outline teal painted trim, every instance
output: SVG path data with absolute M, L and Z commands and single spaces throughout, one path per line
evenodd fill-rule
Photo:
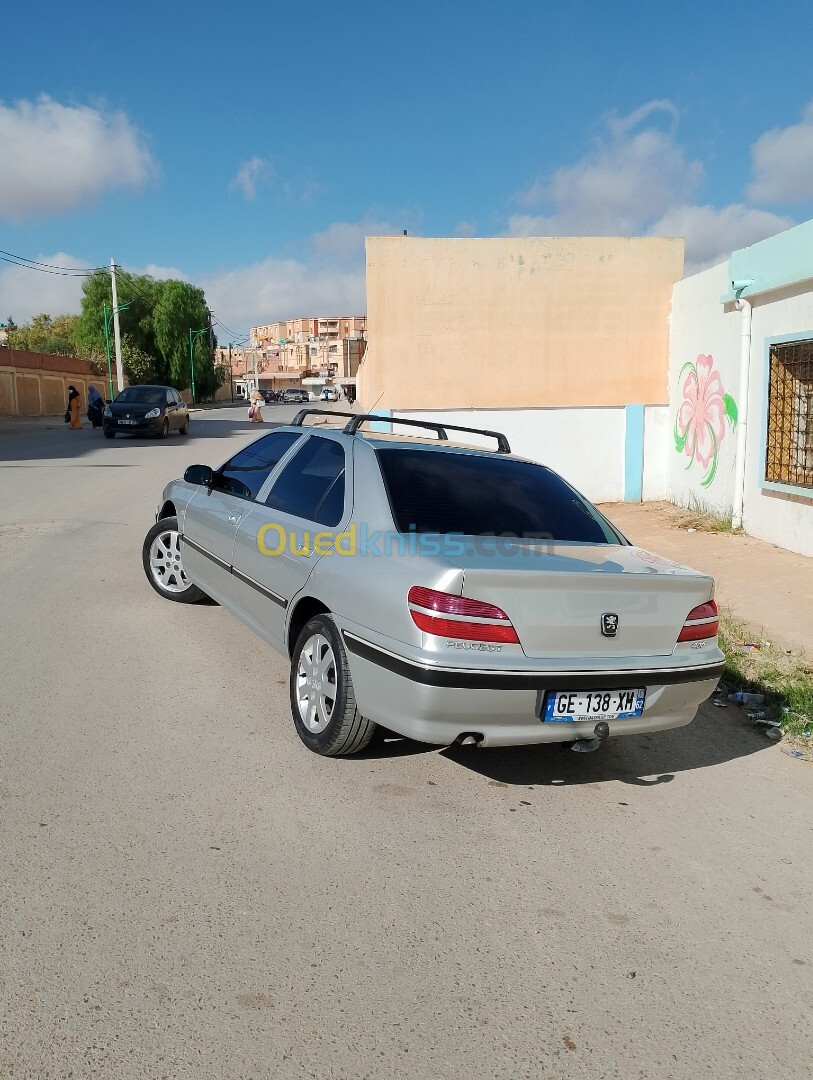
M 371 421 L 369 430 L 390 434 L 392 433 L 392 423 Z M 392 410 L 388 409 L 371 409 L 370 414 L 389 418 L 392 414 Z
M 782 335 L 765 338 L 764 349 L 763 395 L 762 395 L 760 424 L 761 434 L 760 442 L 761 452 L 761 463 L 759 471 L 759 485 L 762 489 L 776 491 L 803 497 L 813 501 L 813 488 L 768 481 L 766 476 L 770 374 L 770 350 L 772 346 L 808 340 L 813 341 L 813 330 L 808 332 Z
M 640 404 L 625 405 L 625 457 L 624 500 L 630 502 L 641 502 L 643 491 L 644 435 L 645 406 Z
M 762 489 L 780 492 L 790 494 L 801 497 L 813 502 L 813 488 L 787 484 L 778 483 L 766 481 L 762 481 L 761 486 Z
M 813 219 L 745 248 L 733 251 L 729 259 L 729 281 L 754 279 L 754 285 L 743 290 L 741 294 L 746 299 L 756 294 L 787 287 L 813 279 Z M 729 302 L 736 299 L 734 292 L 729 290 L 721 298 L 721 302 Z

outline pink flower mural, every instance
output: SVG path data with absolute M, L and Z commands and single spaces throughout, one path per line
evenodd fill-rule
M 682 392 L 682 399 L 675 418 L 674 438 L 676 450 L 687 455 L 690 460 L 685 468 L 690 469 L 696 460 L 706 473 L 700 482 L 702 487 L 709 487 L 713 481 L 717 471 L 719 450 L 726 433 L 726 421 L 733 427 L 737 424 L 737 407 L 733 398 L 725 392 L 719 372 L 715 370 L 712 355 L 699 354 L 695 362 L 684 363 L 678 378 L 678 387 Z

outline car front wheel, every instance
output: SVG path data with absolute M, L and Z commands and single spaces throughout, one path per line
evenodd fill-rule
M 205 594 L 189 580 L 184 570 L 181 555 L 180 535 L 176 516 L 159 520 L 149 531 L 143 543 L 142 559 L 145 572 L 152 587 L 164 598 L 178 603 L 194 603 L 204 598 Z
M 326 756 L 345 756 L 360 752 L 366 747 L 373 735 L 377 725 L 361 715 L 357 707 L 346 652 L 336 625 L 329 615 L 319 615 L 309 621 L 301 632 L 293 653 L 290 681 L 290 695 L 293 720 L 300 739 L 311 751 Z

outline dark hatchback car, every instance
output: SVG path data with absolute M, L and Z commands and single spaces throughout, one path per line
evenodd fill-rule
M 104 409 L 103 426 L 105 438 L 112 439 L 117 433 L 133 435 L 151 435 L 166 438 L 172 430 L 178 430 L 182 436 L 189 432 L 189 415 L 187 407 L 177 390 L 171 387 L 151 385 L 134 385 L 126 388 Z

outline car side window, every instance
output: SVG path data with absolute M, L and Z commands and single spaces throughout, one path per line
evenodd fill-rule
M 173 390 L 166 390 L 166 404 L 171 405 L 175 403 L 174 392 Z
M 183 404 L 183 400 L 181 396 L 177 390 L 173 390 L 174 400 L 177 405 Z
M 345 481 L 345 450 L 337 441 L 312 435 L 290 461 L 278 477 L 266 499 L 266 506 L 283 512 L 328 526 L 335 526 L 340 522 L 344 507 Z
M 254 499 L 270 474 L 284 454 L 302 435 L 297 432 L 279 432 L 268 434 L 240 451 L 214 474 L 212 488 L 246 499 Z

